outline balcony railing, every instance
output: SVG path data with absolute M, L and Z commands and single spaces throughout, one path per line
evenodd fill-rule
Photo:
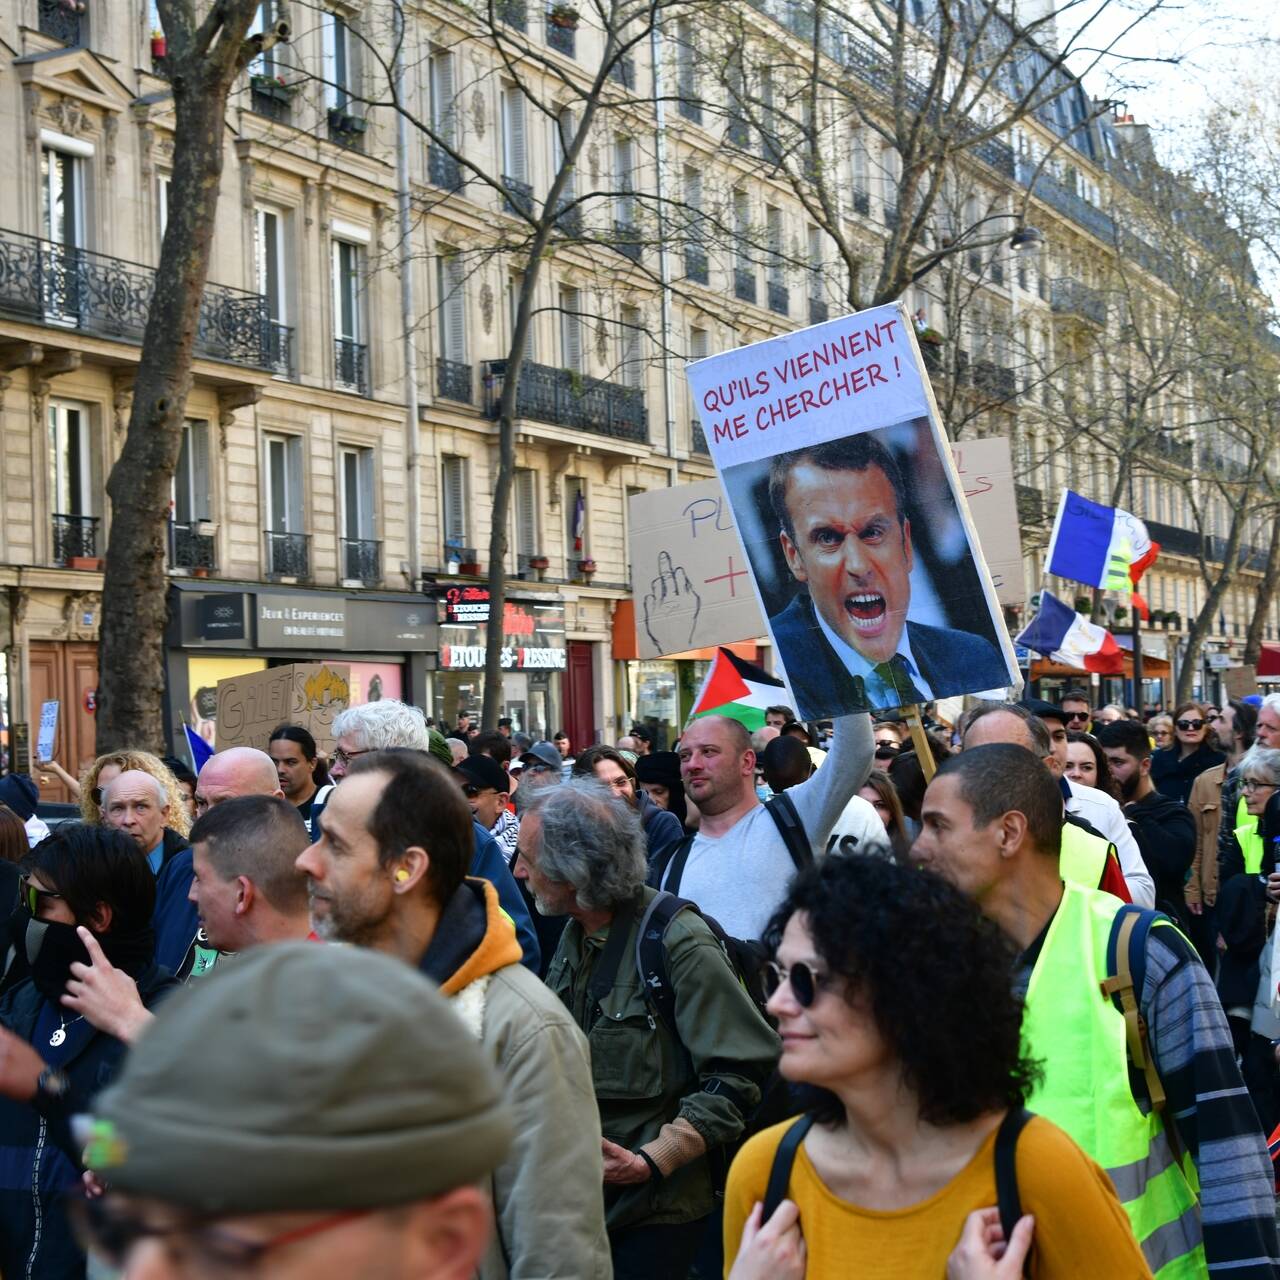
M 94 558 L 98 557 L 97 540 L 99 517 L 79 515 L 52 514 L 53 556 L 55 563 L 67 566 L 73 558 Z
M 747 120 L 737 115 L 730 115 L 726 125 L 725 140 L 727 144 L 744 150 L 749 149 L 750 141 L 750 127 Z
M 1095 289 L 1069 277 L 1058 277 L 1052 281 L 1050 295 L 1050 307 L 1053 312 L 1066 315 L 1073 315 L 1086 320 L 1095 325 L 1104 326 L 1106 321 L 1106 303 L 1102 294 Z
M 582 205 L 576 202 L 576 197 L 564 194 L 561 199 L 555 222 L 556 230 L 561 234 L 571 239 L 582 239 L 584 225 Z
M 557 24 L 548 13 L 546 25 L 546 42 L 548 47 L 571 57 L 575 57 L 576 43 L 576 27 Z
M 290 117 L 291 102 L 296 90 L 287 84 L 280 82 L 274 75 L 260 74 L 251 77 L 251 108 L 255 113 L 279 122 L 287 122 Z
M 1016 505 L 1020 524 L 1027 528 L 1042 529 L 1045 523 L 1045 507 L 1043 490 L 1023 484 L 1015 484 Z
M 829 306 L 825 299 L 809 296 L 808 301 L 808 307 L 809 323 L 812 325 L 826 322 L 829 317 Z
M 1013 148 L 999 139 L 989 138 L 973 146 L 972 152 L 976 157 L 989 165 L 998 172 L 1012 179 L 1015 172 L 1015 158 Z
M 267 557 L 267 573 L 273 577 L 304 579 L 309 577 L 309 534 L 267 530 L 265 534 Z
M 679 102 L 679 114 L 685 119 L 700 126 L 703 122 L 703 105 L 700 101 L 689 98 L 681 98 Z
M 870 197 L 867 191 L 861 190 L 854 188 L 851 193 L 852 205 L 855 213 L 865 216 L 870 216 Z
M 699 246 L 690 245 L 685 248 L 684 260 L 685 268 L 685 278 L 691 282 L 706 285 L 709 281 L 709 261 L 707 251 Z
M 626 89 L 634 91 L 637 83 L 635 59 L 629 55 L 616 58 L 609 70 L 609 78 Z
M 1034 196 L 1071 219 L 1086 230 L 1108 243 L 1115 243 L 1116 227 L 1111 217 L 1085 200 L 1065 186 L 1049 173 L 1042 171 L 1035 178 L 1031 191 Z M 1031 182 L 1034 169 L 1027 161 L 1019 160 L 1015 167 L 1017 180 L 1025 186 Z
M 614 233 L 613 247 L 618 252 L 634 261 L 639 261 L 643 251 L 643 246 L 639 229 L 633 223 L 615 218 L 613 227 Z
M 734 267 L 734 292 L 737 299 L 753 303 L 757 302 L 757 279 L 753 269 L 744 267 Z
M 767 285 L 767 299 L 769 310 L 784 316 L 789 314 L 789 290 L 785 284 L 773 281 L 769 281 Z
M 0 229 L 0 312 L 43 324 L 138 344 L 142 340 L 155 289 L 155 269 L 132 262 Z M 217 284 L 207 284 L 198 321 L 195 348 L 198 355 L 255 368 L 271 368 L 267 301 L 262 295 Z
M 516 416 L 571 427 L 638 444 L 648 444 L 648 429 L 644 395 L 641 390 L 582 376 L 572 371 L 545 366 L 526 361 L 521 368 L 516 400 Z M 505 375 L 506 361 L 490 361 L 485 366 L 486 413 L 496 418 Z
M 472 374 L 472 365 L 438 357 L 437 364 L 436 391 L 439 397 L 470 405 L 473 401 Z
M 515 30 L 522 32 L 527 32 L 527 0 L 494 0 L 494 12 L 496 19 Z
M 503 174 L 503 185 L 506 193 L 504 197 L 504 211 L 511 214 L 522 214 L 528 218 L 533 218 L 533 188 L 528 182 Z
M 428 144 L 428 180 L 433 186 L 455 193 L 463 188 L 464 182 L 461 167 L 456 160 L 436 144 Z
M 380 542 L 375 540 L 342 538 L 342 576 L 344 580 L 356 580 L 367 586 L 375 585 L 381 581 L 381 567 Z
M 76 0 L 38 0 L 38 25 L 41 33 L 59 41 L 66 46 L 79 46 L 82 42 L 84 21 L 83 14 L 84 5 Z
M 327 114 L 329 140 L 347 149 L 356 150 L 362 149 L 364 135 L 367 131 L 369 121 L 364 117 L 353 114 L 339 108 L 331 108 Z
M 270 369 L 281 376 L 292 378 L 294 374 L 293 350 L 294 332 L 293 327 L 269 319 L 267 323 L 267 362 Z
M 1149 438 L 1147 445 L 1155 454 L 1177 465 L 1190 470 L 1194 464 L 1194 445 L 1188 441 L 1181 441 L 1162 432 Z
M 691 451 L 698 454 L 709 456 L 709 450 L 703 426 L 699 420 L 693 419 L 691 423 Z
M 336 338 L 335 343 L 335 381 L 339 386 L 365 396 L 369 395 L 368 366 L 368 346 L 348 338 Z
M 894 230 L 898 227 L 900 220 L 900 212 L 899 207 L 895 204 L 885 203 L 883 207 L 883 220 L 885 227 L 890 230 Z
M 200 569 L 210 571 L 216 568 L 215 538 L 210 534 L 199 532 L 200 524 L 171 521 L 169 525 L 169 561 L 171 567 L 192 570 Z
M 1013 399 L 1017 393 L 1016 377 L 1013 370 L 991 361 L 981 360 L 974 363 L 972 383 L 976 390 L 990 397 L 1003 401 Z

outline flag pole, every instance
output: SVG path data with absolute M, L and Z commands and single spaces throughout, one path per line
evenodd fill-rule
M 926 783 L 932 780 L 936 767 L 930 742 L 924 728 L 919 704 L 914 704 L 906 708 L 900 708 L 906 715 L 912 740 Z

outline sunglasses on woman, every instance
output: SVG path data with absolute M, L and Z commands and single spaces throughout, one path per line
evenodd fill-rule
M 1185 731 L 1197 731 L 1201 729 L 1206 725 L 1203 719 L 1192 720 L 1186 719 L 1180 719 L 1175 722 L 1178 729 Z
M 780 966 L 774 961 L 764 963 L 761 971 L 763 986 L 767 997 L 771 998 L 784 983 L 789 983 L 796 1002 L 803 1008 L 811 1008 L 819 993 L 827 988 L 830 982 L 830 976 L 816 971 L 803 962 L 799 962 L 787 969 Z
M 21 877 L 21 886 L 22 902 L 28 909 L 33 917 L 38 916 L 40 904 L 45 900 L 62 900 L 65 896 L 55 891 L 43 889 L 33 884 L 28 877 Z

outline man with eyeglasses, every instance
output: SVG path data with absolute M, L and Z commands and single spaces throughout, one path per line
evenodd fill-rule
M 103 1197 L 73 1201 L 76 1232 L 104 1263 L 146 1280 L 338 1280 L 376 1275 L 382 1280 L 470 1280 L 479 1272 L 493 1228 L 485 1186 L 511 1147 L 514 1126 L 488 1055 L 457 1013 L 413 967 L 370 951 L 289 943 L 250 956 L 167 1010 L 133 1051 L 116 1085 L 97 1098 L 86 1134 L 85 1161 L 108 1190 Z
M 518 819 L 507 808 L 511 787 L 509 776 L 500 763 L 489 755 L 473 751 L 455 767 L 461 787 L 476 822 L 493 836 L 509 860 L 514 858 L 519 827 Z
M 1076 688 L 1067 688 L 1059 698 L 1059 703 L 1067 729 L 1082 732 L 1091 732 L 1092 716 L 1091 702 L 1088 695 L 1084 690 Z
M 1218 841 L 1219 881 L 1225 883 L 1224 871 L 1228 863 L 1234 856 L 1235 828 L 1246 819 L 1246 808 L 1239 784 L 1239 765 L 1227 771 L 1222 788 Z M 1254 745 L 1267 749 L 1280 749 L 1280 694 L 1273 693 L 1265 696 L 1257 712 L 1254 733 Z

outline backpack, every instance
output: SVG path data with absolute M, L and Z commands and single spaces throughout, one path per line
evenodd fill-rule
M 778 792 L 763 804 L 776 825 L 796 869 L 800 871 L 813 863 L 812 848 L 793 800 L 784 792 Z M 695 837 L 691 835 L 673 847 L 668 856 L 651 866 L 648 882 L 651 888 L 662 889 L 664 876 L 667 880 L 666 889 L 673 894 L 678 893 L 681 880 Z
M 1016 1170 L 1016 1145 L 1021 1132 L 1032 1116 L 1026 1109 L 1010 1110 L 1006 1114 L 997 1132 L 994 1155 L 997 1202 L 1004 1237 L 1007 1242 L 1022 1213 Z M 784 1134 L 775 1153 L 766 1187 L 761 1222 L 767 1222 L 786 1195 L 795 1158 L 801 1143 L 814 1122 L 813 1113 L 806 1113 L 793 1123 Z

